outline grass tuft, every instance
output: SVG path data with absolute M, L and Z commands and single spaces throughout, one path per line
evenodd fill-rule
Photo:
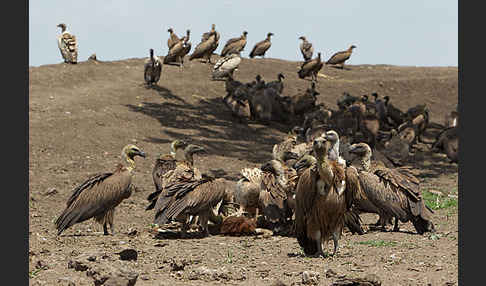
M 445 196 L 441 196 L 437 194 L 426 191 L 424 191 L 423 193 L 422 191 L 422 196 L 427 206 L 434 210 L 452 208 L 457 207 L 458 203 L 457 199 L 452 197 Z

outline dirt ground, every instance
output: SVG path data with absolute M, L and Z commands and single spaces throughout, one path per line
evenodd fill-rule
M 295 238 L 276 236 L 227 237 L 216 235 L 206 238 L 173 239 L 156 236 L 150 230 L 154 213 L 145 210 L 147 195 L 154 190 L 151 172 L 155 158 L 162 153 L 168 153 L 170 140 L 181 139 L 204 146 L 210 155 L 195 158 L 195 165 L 203 171 L 218 177 L 237 179 L 239 170 L 245 167 L 254 167 L 271 158 L 272 145 L 282 140 L 291 127 L 273 122 L 268 126 L 255 123 L 245 124 L 236 123 L 221 100 L 224 95 L 224 81 L 210 81 L 210 66 L 192 60 L 182 71 L 178 67 L 164 65 L 158 88 L 148 89 L 143 86 L 143 59 L 129 59 L 115 62 L 81 62 L 76 65 L 58 64 L 29 68 L 29 224 L 29 267 L 30 285 L 93 285 L 93 279 L 85 272 L 67 268 L 70 260 L 87 253 L 99 255 L 95 263 L 124 267 L 138 273 L 137 285 L 269 285 L 277 281 L 290 285 L 301 285 L 304 270 L 320 273 L 319 285 L 329 285 L 341 276 L 354 277 L 374 273 L 387 285 L 458 285 L 458 216 L 457 207 L 436 210 L 433 219 L 437 233 L 417 235 L 411 223 L 401 224 L 400 232 L 383 232 L 370 229 L 364 236 L 344 232 L 337 257 L 319 258 L 304 257 Z M 353 95 L 370 94 L 375 91 L 381 96 L 389 95 L 393 104 L 404 110 L 417 104 L 426 103 L 430 110 L 431 121 L 442 123 L 445 114 L 456 108 L 458 97 L 458 67 L 414 67 L 379 65 L 355 65 L 343 70 L 325 67 L 320 71 L 327 77 L 319 77 L 317 88 L 320 93 L 319 100 L 336 109 L 336 98 L 346 91 Z M 91 174 L 113 170 L 120 159 L 121 147 L 134 142 L 148 154 L 146 159 L 137 157 L 133 182 L 137 190 L 117 208 L 115 217 L 116 235 L 103 237 L 101 226 L 91 220 L 74 226 L 58 237 L 53 222 L 61 212 L 73 189 Z M 310 86 L 310 81 L 299 79 L 297 73 L 299 63 L 275 59 L 244 59 L 234 77 L 243 82 L 252 81 L 258 72 L 267 81 L 275 80 L 279 71 L 285 75 L 284 95 L 297 94 Z M 433 190 L 457 196 L 458 167 L 439 155 L 428 154 L 415 163 L 424 190 Z M 122 261 L 116 253 L 128 248 L 134 248 L 139 255 L 136 261 Z M 370 214 L 362 217 L 366 228 L 378 218 Z

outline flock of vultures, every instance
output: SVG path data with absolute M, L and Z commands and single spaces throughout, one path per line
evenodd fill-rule
M 433 232 L 432 211 L 424 202 L 420 188 L 420 182 L 407 162 L 417 143 L 423 143 L 433 151 L 445 153 L 451 163 L 458 161 L 458 110 L 451 111 L 443 124 L 429 123 L 429 109 L 424 105 L 411 106 L 406 112 L 394 106 L 387 95 L 382 98 L 377 94 L 354 96 L 345 92 L 337 101 L 338 110 L 333 110 L 324 104 L 315 104 L 319 93 L 315 85 L 323 64 L 344 68 L 345 61 L 349 59 L 355 46 L 335 54 L 326 62 L 321 61 L 321 53 L 313 58 L 313 45 L 302 35 L 300 49 L 304 59 L 298 72 L 299 78 L 311 77 L 310 86 L 303 94 L 290 97 L 281 95 L 285 85 L 285 74 L 278 74 L 275 81 L 267 82 L 258 74 L 252 82 L 244 83 L 234 79 L 234 72 L 241 61 L 241 52 L 246 46 L 248 33 L 244 31 L 241 36 L 227 41 L 212 69 L 212 79 L 225 81 L 226 94 L 221 98 L 239 122 L 257 121 L 266 124 L 272 121 L 299 123 L 290 125 L 287 137 L 273 147 L 271 160 L 265 162 L 258 168 L 243 168 L 239 180 L 233 181 L 223 178 L 215 178 L 201 172 L 194 163 L 194 156 L 207 151 L 202 147 L 180 140 L 171 141 L 170 152 L 155 159 L 152 175 L 155 191 L 148 196 L 146 209 L 154 218 L 153 223 L 159 226 L 174 222 L 180 223 L 183 237 L 193 225 L 205 236 L 209 235 L 209 223 L 216 225 L 222 235 L 251 235 L 259 227 L 271 229 L 275 233 L 295 237 L 307 256 L 321 256 L 328 241 L 333 239 L 335 255 L 342 230 L 346 226 L 352 233 L 364 234 L 359 214 L 373 213 L 378 215 L 377 227 L 385 230 L 393 224 L 393 231 L 399 231 L 399 223 L 411 222 L 418 233 Z M 64 209 L 55 223 L 59 235 L 73 225 L 93 218 L 103 226 L 104 234 L 114 233 L 114 213 L 117 206 L 132 193 L 131 177 L 136 164 L 135 157 L 146 157 L 144 151 L 130 143 L 122 149 L 122 161 L 112 172 L 100 173 L 91 177 L 75 188 Z M 191 52 L 190 31 L 180 38 L 169 28 L 168 53 L 162 60 L 154 55 L 153 48 L 144 66 L 144 76 L 147 86 L 156 85 L 160 78 L 163 64 L 175 64 L 183 67 L 185 57 Z M 220 35 L 213 24 L 211 30 L 203 34 L 200 42 L 189 56 L 189 60 L 200 59 L 212 65 L 211 58 L 219 45 Z M 66 63 L 77 63 L 77 44 L 75 36 L 68 32 L 65 24 L 58 24 L 62 32 L 58 39 L 60 51 Z M 266 39 L 255 44 L 249 55 L 263 57 L 271 45 L 271 32 Z M 436 140 L 428 141 L 422 136 L 428 128 L 436 129 Z

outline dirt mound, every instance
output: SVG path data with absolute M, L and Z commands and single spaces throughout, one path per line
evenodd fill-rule
M 32 284 L 55 285 L 68 280 L 78 285 L 93 285 L 93 280 L 84 273 L 68 268 L 68 261 L 81 254 L 92 251 L 105 253 L 107 258 L 138 274 L 137 285 L 189 284 L 218 283 L 268 285 L 277 280 L 287 284 L 301 283 L 303 270 L 320 272 L 320 283 L 327 285 L 344 275 L 374 273 L 387 285 L 425 285 L 429 282 L 436 285 L 457 281 L 457 210 L 441 209 L 434 214 L 437 236 L 416 235 L 411 223 L 402 225 L 399 233 L 371 231 L 361 236 L 346 233 L 340 243 L 341 248 L 336 258 L 319 259 L 302 257 L 296 238 L 278 237 L 267 238 L 214 236 L 202 239 L 159 239 L 149 232 L 154 213 L 145 211 L 146 197 L 154 188 L 151 173 L 156 155 L 169 152 L 169 141 L 183 139 L 207 148 L 209 155 L 195 158 L 195 163 L 201 170 L 214 176 L 236 179 L 241 168 L 257 166 L 270 158 L 273 145 L 283 138 L 292 126 L 275 123 L 269 125 L 236 123 L 222 101 L 225 91 L 223 81 L 210 81 L 210 66 L 194 60 L 183 69 L 173 66 L 164 65 L 158 87 L 148 89 L 143 84 L 143 59 L 129 59 L 115 62 L 85 61 L 76 65 L 60 64 L 29 68 L 29 206 L 29 268 Z M 411 67 L 380 65 L 350 65 L 348 71 L 324 66 L 317 83 L 318 101 L 336 109 L 336 99 L 345 91 L 353 95 L 377 93 L 381 96 L 389 95 L 394 105 L 404 110 L 417 104 L 427 103 L 432 121 L 442 123 L 445 114 L 456 108 L 458 97 L 458 67 Z M 146 159 L 137 160 L 134 182 L 137 191 L 117 208 L 115 219 L 118 235 L 103 237 L 100 226 L 91 221 L 75 225 L 58 238 L 53 222 L 62 210 L 72 190 L 90 174 L 112 170 L 119 161 L 121 147 L 134 142 L 148 154 Z M 274 59 L 243 59 L 234 78 L 243 82 L 252 81 L 258 73 L 267 81 L 276 80 L 279 72 L 285 75 L 283 96 L 302 92 L 310 86 L 310 81 L 299 79 L 297 73 L 300 63 Z M 423 189 L 457 190 L 457 166 L 439 159 L 419 162 Z M 117 261 L 119 252 L 127 248 L 135 249 L 139 255 L 137 261 Z M 174 259 L 187 262 L 183 270 L 173 271 L 170 265 Z M 376 222 L 375 216 L 364 215 L 364 224 Z M 329 269 L 338 273 L 336 277 L 326 275 Z M 209 275 L 192 275 L 202 269 Z

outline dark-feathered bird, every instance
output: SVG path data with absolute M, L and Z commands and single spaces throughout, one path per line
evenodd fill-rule
M 266 88 L 273 88 L 280 94 L 282 94 L 284 86 L 283 84 L 283 80 L 281 80 L 285 78 L 285 76 L 281 73 L 279 73 L 276 81 L 273 81 L 266 83 Z
M 266 39 L 255 44 L 255 45 L 249 55 L 250 58 L 254 58 L 256 56 L 262 56 L 260 57 L 264 58 L 266 52 L 271 46 L 271 41 L 270 39 L 274 34 L 270 32 L 269 34 L 268 32 Z
M 302 40 L 302 42 L 300 46 L 300 50 L 303 56 L 304 60 L 305 61 L 309 61 L 312 57 L 314 50 L 312 43 L 308 42 L 305 36 L 302 36 L 298 38 Z
M 164 189 L 164 192 L 161 194 L 164 198 L 158 206 L 156 217 L 154 223 L 161 225 L 167 223 L 171 220 L 181 216 L 198 216 L 205 236 L 209 236 L 208 225 L 208 221 L 212 214 L 214 208 L 218 203 L 222 201 L 226 194 L 227 190 L 231 185 L 228 181 L 223 178 L 216 179 L 204 176 L 200 179 L 178 180 L 173 182 L 169 182 Z M 188 227 L 183 226 L 183 235 Z
M 167 45 L 169 49 L 170 50 L 174 45 L 180 41 L 180 39 L 174 32 L 172 28 L 168 28 L 170 29 L 166 30 L 170 33 L 169 38 L 167 41 Z
M 176 158 L 177 150 L 185 148 L 189 145 L 187 143 L 181 140 L 174 140 L 170 146 L 170 153 L 159 156 L 156 160 L 152 172 L 153 181 L 155 186 L 155 191 L 148 196 L 147 199 L 150 203 L 146 208 L 146 210 L 153 209 L 155 205 L 159 195 L 163 190 L 165 174 L 170 171 L 176 169 L 178 162 Z
M 359 156 L 361 165 L 364 170 L 359 172 L 359 176 L 360 188 L 370 202 L 380 210 L 380 217 L 395 217 L 395 222 L 394 231 L 399 231 L 398 220 L 405 222 L 411 221 L 418 233 L 422 234 L 428 231 L 434 231 L 434 227 L 431 218 L 433 212 L 430 208 L 426 206 L 420 192 L 419 180 L 406 168 L 396 168 L 392 169 L 381 166 L 371 169 L 371 148 L 365 143 L 352 144 L 349 151 Z
M 343 70 L 345 61 L 349 59 L 351 55 L 354 48 L 356 48 L 356 46 L 355 45 L 351 45 L 348 49 L 344 51 L 340 51 L 332 55 L 326 63 L 326 65 L 335 65 L 340 66 Z
M 323 65 L 323 63 L 321 60 L 321 54 L 322 53 L 318 52 L 318 56 L 315 58 L 311 60 L 307 61 L 302 64 L 298 73 L 299 78 L 303 79 L 306 77 L 311 76 L 312 80 L 313 81 L 317 81 L 317 75 Z
M 307 169 L 301 174 L 297 185 L 296 200 L 295 223 L 295 232 L 299 245 L 303 247 L 305 255 L 324 255 L 322 247 L 322 243 L 326 244 L 332 236 L 334 243 L 334 254 L 337 252 L 339 239 L 342 231 L 346 211 L 351 208 L 356 191 L 353 187 L 353 183 L 348 183 L 347 176 L 348 171 L 343 168 L 337 162 L 329 160 L 328 155 L 332 143 L 320 137 L 314 140 L 313 145 L 314 156 L 318 163 Z
M 184 56 L 188 50 L 189 49 L 190 50 L 189 35 L 188 35 L 182 38 L 176 43 L 170 49 L 167 54 L 164 58 L 163 63 L 166 64 L 179 65 L 182 69 L 184 61 Z M 188 34 L 189 34 L 189 30 L 188 29 Z
M 150 48 L 150 54 L 149 58 L 145 61 L 144 68 L 144 79 L 147 85 L 152 85 L 158 82 L 159 81 L 162 69 L 162 63 L 158 57 L 154 56 L 154 50 Z
M 240 37 L 234 38 L 229 39 L 226 43 L 221 53 L 221 57 L 235 53 L 239 53 L 243 50 L 246 45 L 247 41 L 247 36 L 248 32 L 244 31 L 242 35 Z
M 211 56 L 217 48 L 219 44 L 219 39 L 220 35 L 215 29 L 215 24 L 212 24 L 212 28 L 209 32 L 205 32 L 202 36 L 201 41 L 196 47 L 191 55 L 190 54 L 189 60 L 191 61 L 194 59 L 205 58 L 207 63 L 211 63 Z
M 103 226 L 104 235 L 108 234 L 108 225 L 109 223 L 112 234 L 114 234 L 114 213 L 115 209 L 122 201 L 130 196 L 132 191 L 131 186 L 132 172 L 135 166 L 134 156 L 146 157 L 145 153 L 132 143 L 123 148 L 121 155 L 123 160 L 122 164 L 118 164 L 114 172 L 97 174 L 89 178 L 80 185 L 76 187 L 67 202 L 66 207 L 55 222 L 56 227 L 59 235 L 65 230 L 74 224 L 82 222 L 92 218 Z
M 76 64 L 77 62 L 78 50 L 76 37 L 67 30 L 66 24 L 62 23 L 57 25 L 57 27 L 62 28 L 61 33 L 58 37 L 58 46 L 65 63 L 69 63 Z
M 459 136 L 458 131 L 458 125 L 449 128 L 445 128 L 442 132 L 438 134 L 436 141 L 432 144 L 432 150 L 438 150 L 443 151 L 452 162 L 458 163 Z

